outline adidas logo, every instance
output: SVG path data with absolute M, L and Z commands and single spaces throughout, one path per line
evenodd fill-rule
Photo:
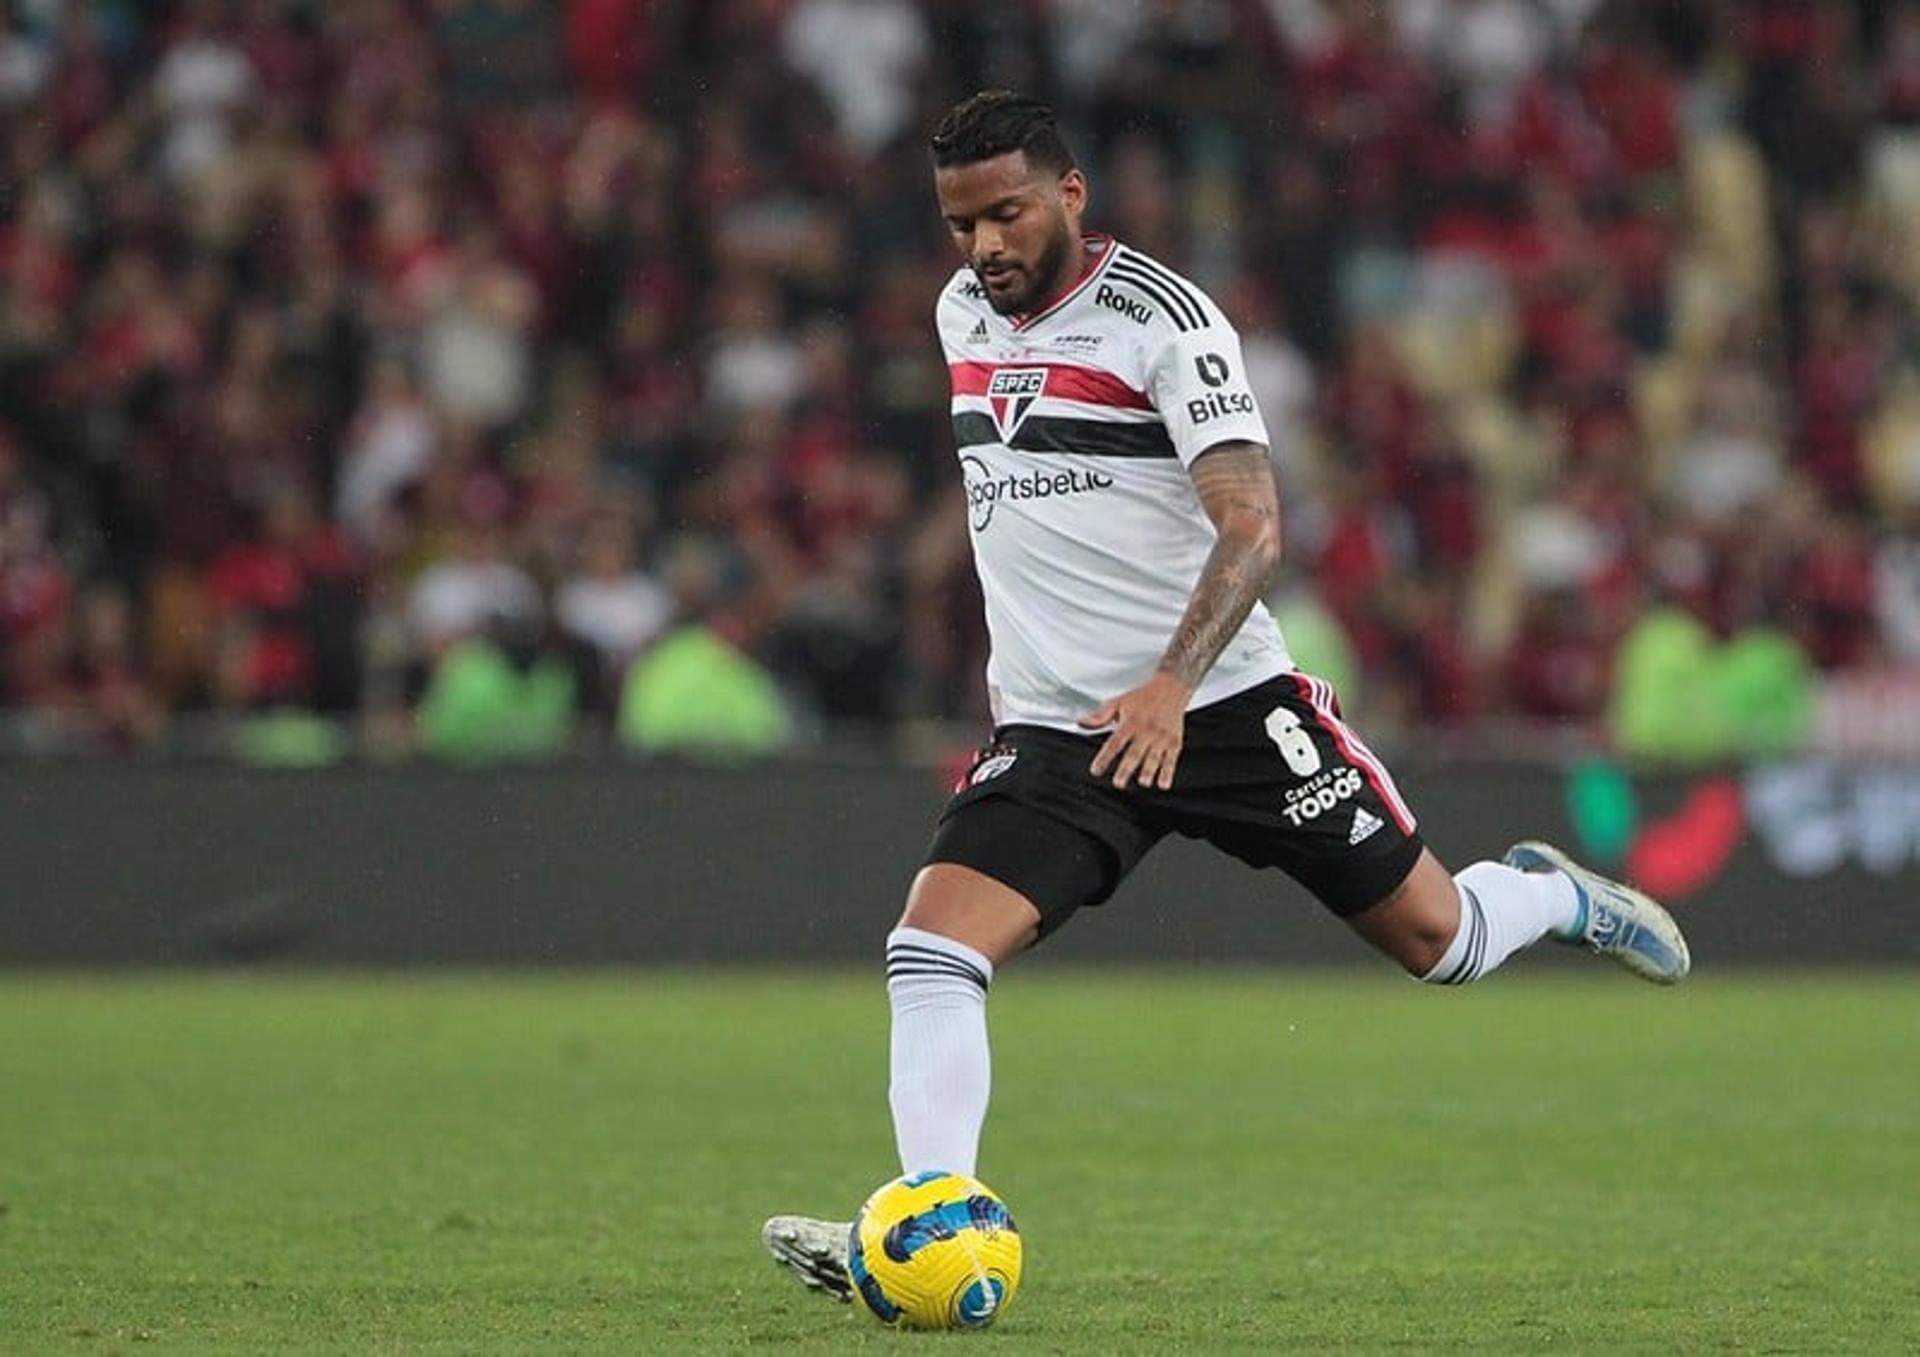
M 983 317 L 976 324 L 972 331 L 967 335 L 967 342 L 974 343 L 984 343 L 988 338 L 988 329 Z
M 1348 839 L 1349 847 L 1361 843 L 1383 827 L 1383 821 L 1361 806 L 1356 806 Z

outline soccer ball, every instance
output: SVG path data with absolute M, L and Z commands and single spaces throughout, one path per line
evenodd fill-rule
M 1013 1301 L 1022 1271 L 1022 1238 L 1005 1205 L 993 1191 L 973 1178 L 932 1170 L 900 1178 L 878 1187 L 861 1207 L 851 1226 L 848 1269 L 865 1306 L 884 1323 L 915 1329 L 977 1329 L 987 1327 Z

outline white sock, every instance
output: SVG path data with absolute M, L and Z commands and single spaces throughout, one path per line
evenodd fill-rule
M 903 1174 L 937 1170 L 973 1176 L 991 1085 L 985 1002 L 994 967 L 984 955 L 960 942 L 916 928 L 898 927 L 887 937 L 887 984 L 892 1013 L 890 1101 Z
M 1492 862 L 1477 862 L 1454 876 L 1461 900 L 1461 923 L 1451 944 L 1438 963 L 1419 979 L 1434 984 L 1463 984 L 1480 979 L 1500 966 L 1508 957 L 1554 930 L 1568 931 L 1577 923 L 1579 903 L 1572 881 L 1560 872 L 1529 873 Z

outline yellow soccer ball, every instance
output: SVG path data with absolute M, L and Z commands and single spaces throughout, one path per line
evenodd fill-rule
M 993 1191 L 973 1178 L 933 1170 L 897 1179 L 878 1188 L 861 1207 L 852 1224 L 848 1269 L 865 1306 L 884 1323 L 914 1329 L 981 1329 L 992 1323 L 1012 1303 L 1021 1277 L 1022 1239 L 1005 1205 Z

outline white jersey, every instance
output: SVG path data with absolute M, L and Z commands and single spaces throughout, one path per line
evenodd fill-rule
M 1269 437 L 1249 390 L 1237 333 L 1204 292 L 1165 266 L 1108 238 L 1092 237 L 1087 271 L 1075 287 L 1043 311 L 1023 318 L 998 315 L 970 268 L 961 268 L 940 295 L 935 320 L 951 376 L 953 429 L 970 512 L 971 539 L 992 647 L 986 675 L 995 724 L 1034 724 L 1069 730 L 1102 703 L 1149 678 L 1175 632 L 1217 536 L 1187 469 L 1204 451 L 1231 439 L 1266 445 Z M 1190 709 L 1220 700 L 1293 668 L 1285 643 L 1268 611 L 1258 602 L 1191 698 Z

